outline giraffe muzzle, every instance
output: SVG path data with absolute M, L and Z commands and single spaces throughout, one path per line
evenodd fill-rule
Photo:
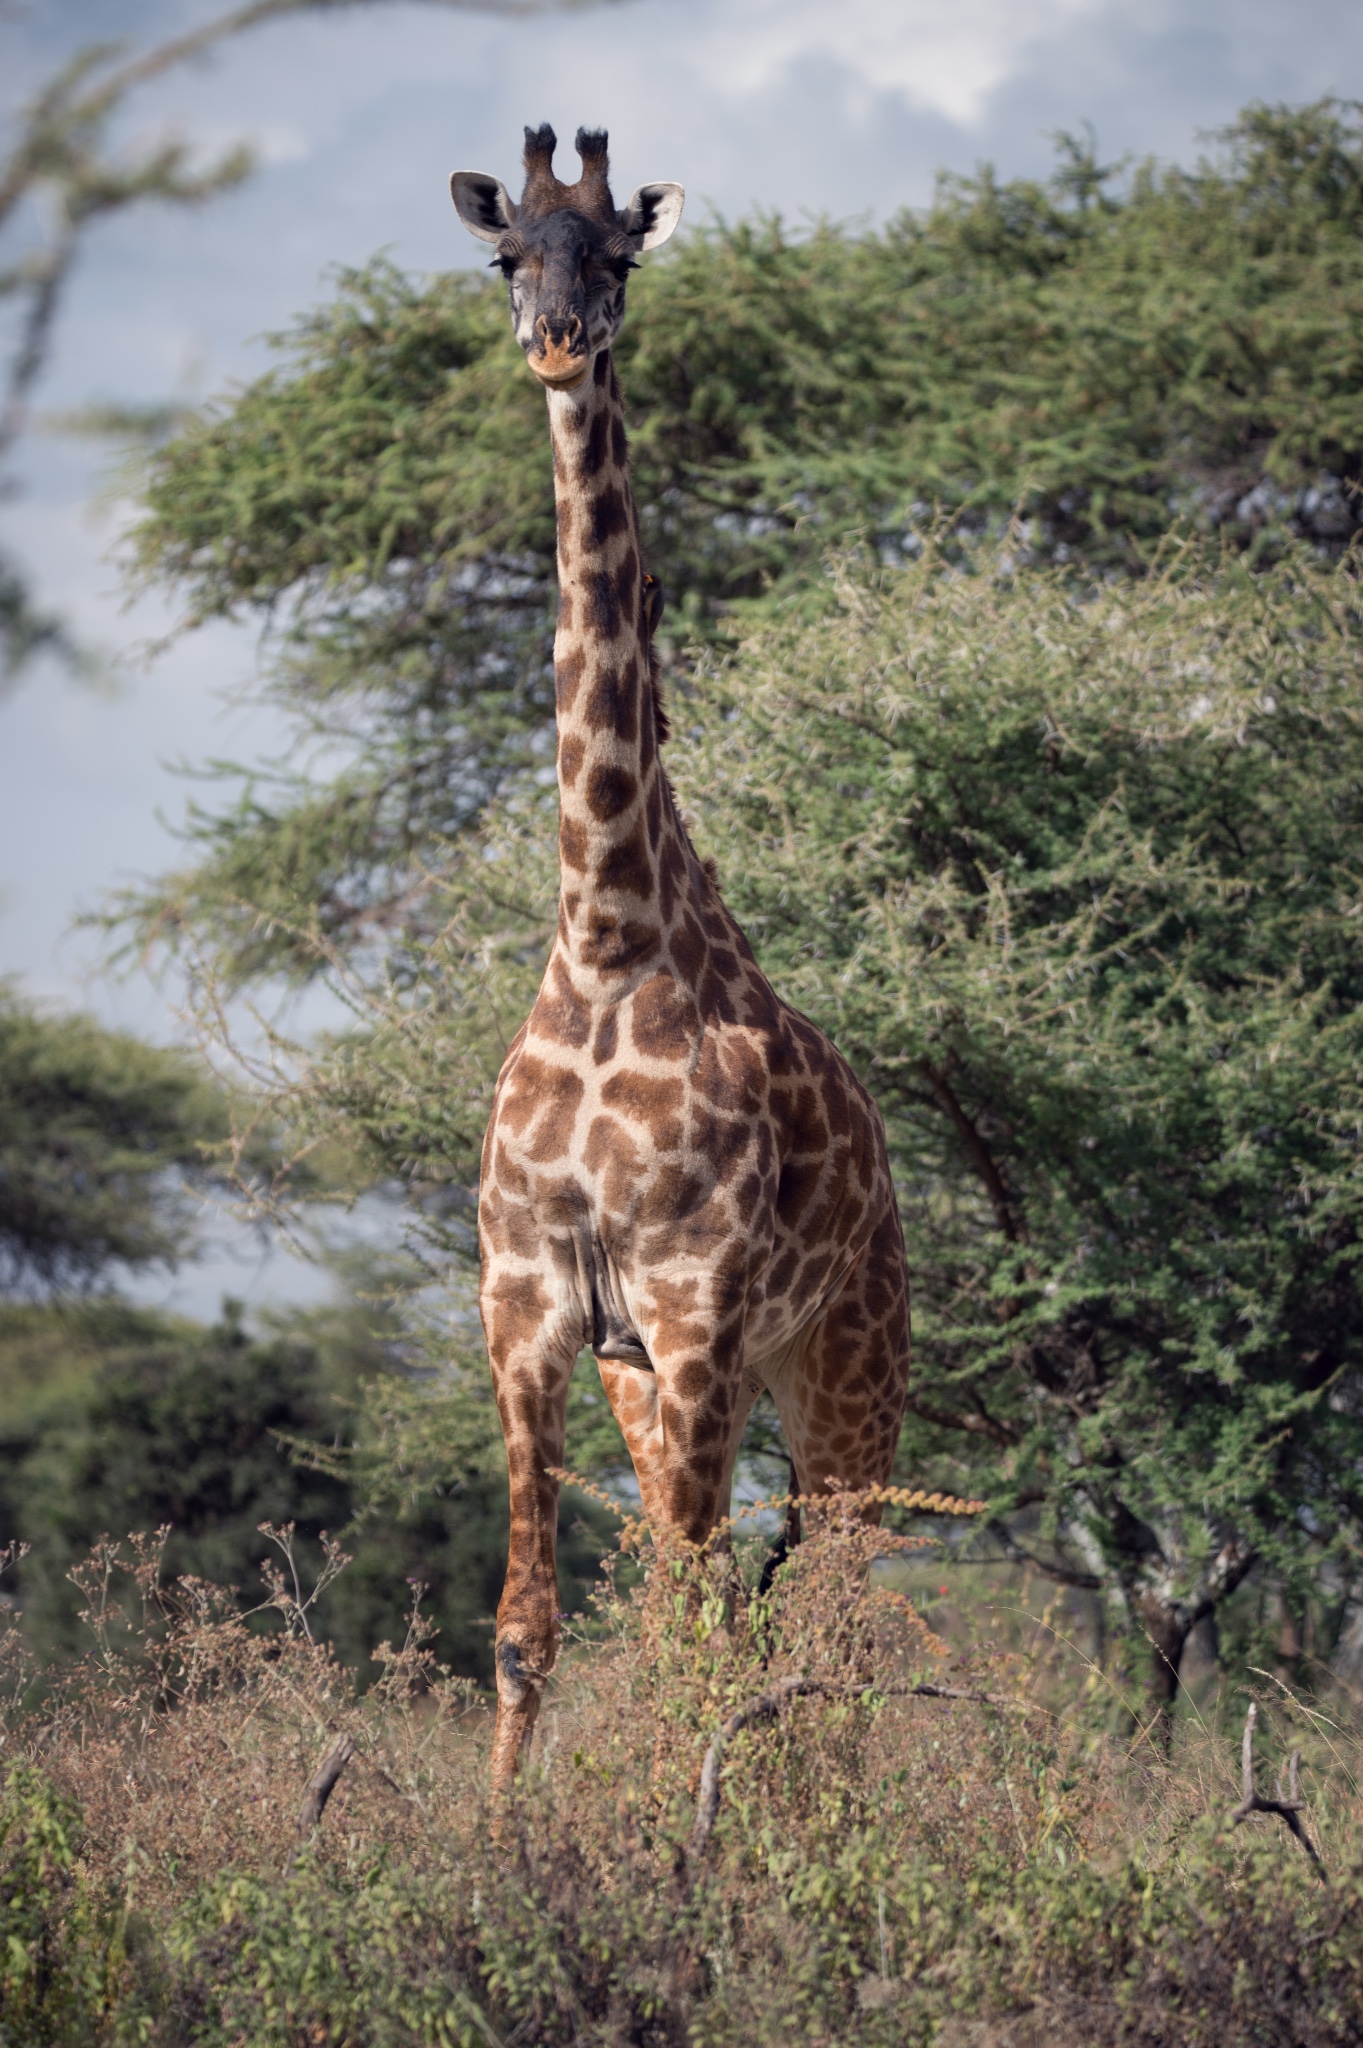
M 541 382 L 553 388 L 572 389 L 584 381 L 590 370 L 590 357 L 586 352 L 581 321 L 574 315 L 562 333 L 551 334 L 548 320 L 542 314 L 535 325 L 535 345 L 527 356 L 529 367 Z

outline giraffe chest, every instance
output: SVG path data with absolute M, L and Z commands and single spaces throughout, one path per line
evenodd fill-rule
M 699 1017 L 686 993 L 671 983 L 642 990 L 564 1031 L 564 1017 L 538 1005 L 503 1071 L 485 1150 L 480 1215 L 485 1257 L 552 1266 L 601 1355 L 631 1356 L 649 1340 L 666 1300 L 704 1300 L 713 1312 L 742 1303 L 752 1352 L 775 1349 L 802 1325 L 855 1254 L 869 1224 L 875 1167 L 873 1133 L 857 1129 L 855 1084 L 840 1065 L 832 1077 L 813 1074 L 787 1033 Z
M 618 1242 L 648 1238 L 657 1229 L 695 1233 L 703 1218 L 713 1231 L 725 1211 L 731 1230 L 760 1214 L 764 1193 L 773 1199 L 782 1162 L 764 1048 L 753 1031 L 720 1025 L 693 1029 L 671 987 L 611 1006 L 592 1018 L 580 1044 L 564 1043 L 556 1017 L 533 1015 L 500 1080 L 485 1172 L 505 1194 L 524 1200 L 548 1224 L 560 1206 L 581 1206 L 598 1232 Z

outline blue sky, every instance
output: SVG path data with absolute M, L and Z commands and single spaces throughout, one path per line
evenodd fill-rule
M 268 26 L 150 90 L 129 111 L 127 134 L 147 138 L 173 125 L 211 149 L 244 134 L 260 148 L 262 167 L 249 186 L 195 215 L 148 211 L 114 223 L 93 240 L 67 307 L 41 405 L 54 410 L 98 398 L 202 397 L 265 367 L 261 335 L 325 293 L 327 270 L 385 250 L 422 271 L 480 261 L 450 208 L 446 177 L 453 166 L 493 170 L 514 185 L 522 124 L 550 118 L 567 144 L 579 122 L 609 127 L 617 191 L 656 177 L 682 181 L 691 218 L 751 209 L 874 219 L 929 199 L 936 170 L 966 171 L 987 158 L 1005 175 L 1045 173 L 1055 132 L 1092 122 L 1105 160 L 1131 153 L 1191 161 L 1204 137 L 1249 101 L 1363 96 L 1363 7 L 1351 0 L 745 0 L 619 0 L 599 8 L 511 20 L 435 5 L 372 5 Z M 171 827 L 187 801 L 175 762 L 268 754 L 283 741 L 269 714 L 228 698 L 250 688 L 255 650 L 250 632 L 221 629 L 186 640 L 149 669 L 133 651 L 169 617 L 155 600 L 126 612 L 112 561 L 120 508 L 92 509 L 99 464 L 88 448 L 42 436 L 27 448 L 23 496 L 0 508 L 7 539 L 27 560 L 42 592 L 120 663 L 117 690 L 94 694 L 40 668 L 0 705 L 0 973 L 19 973 L 32 990 L 160 1037 L 176 1035 L 172 990 L 98 976 L 94 943 L 69 931 L 74 914 L 121 880 L 174 859 Z M 10 109 L 83 42 L 126 36 L 139 46 L 218 12 L 192 0 L 41 0 L 0 10 L 0 103 Z

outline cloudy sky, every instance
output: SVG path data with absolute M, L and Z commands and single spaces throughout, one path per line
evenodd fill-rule
M 1250 101 L 1363 96 L 1363 7 L 1351 0 L 634 0 L 515 20 L 436 4 L 366 5 L 266 26 L 148 90 L 132 109 L 126 133 L 145 140 L 172 125 L 212 148 L 246 135 L 263 163 L 250 185 L 197 215 L 138 213 L 94 237 L 67 307 L 41 403 L 52 410 L 98 399 L 205 395 L 265 367 L 261 335 L 325 293 L 327 271 L 383 250 L 423 271 L 482 260 L 453 218 L 446 178 L 454 166 L 492 170 L 514 186 L 522 124 L 550 118 L 566 143 L 581 122 L 610 128 L 617 192 L 654 177 L 684 182 L 691 218 L 761 209 L 870 219 L 929 199 L 935 172 L 991 160 L 1004 175 L 1046 171 L 1054 132 L 1092 122 L 1105 160 L 1131 153 L 1191 161 L 1206 135 Z M 187 796 L 176 762 L 268 754 L 282 738 L 266 717 L 229 700 L 252 673 L 251 636 L 222 630 L 185 642 L 149 670 L 129 652 L 165 621 L 154 602 L 126 613 L 111 562 L 118 512 L 92 507 L 99 468 L 90 450 L 45 436 L 28 444 L 23 493 L 0 509 L 7 539 L 28 562 L 44 595 L 122 664 L 118 689 L 98 695 L 39 669 L 0 705 L 0 973 L 18 973 L 32 990 L 163 1037 L 176 1031 L 168 995 L 145 981 L 92 977 L 95 949 L 70 923 L 118 880 L 165 865 Z M 0 106 L 9 112 L 93 36 L 145 45 L 218 12 L 196 0 L 0 0 Z

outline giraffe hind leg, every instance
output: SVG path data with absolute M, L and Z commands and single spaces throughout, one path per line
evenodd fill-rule
M 596 1350 L 597 1363 L 603 1385 L 633 1461 L 645 1515 L 655 1536 L 674 1529 L 691 1542 L 702 1542 L 728 1509 L 734 1466 L 747 1418 L 760 1387 L 746 1384 L 731 1360 L 726 1360 L 725 1382 L 729 1395 L 725 1420 L 711 1419 L 704 1442 L 698 1440 L 697 1426 L 707 1427 L 705 1418 L 683 1419 L 684 1404 L 676 1397 L 676 1382 L 686 1372 L 686 1360 L 655 1369 L 645 1353 L 641 1362 L 611 1350 Z
M 788 1500 L 783 1527 L 770 1548 L 764 1561 L 757 1588 L 758 1597 L 764 1596 L 769 1590 L 777 1572 L 801 1540 L 801 1511 L 797 1500 L 800 1490 L 794 1459 L 788 1461 Z
M 889 1206 L 845 1282 L 818 1317 L 772 1390 L 793 1464 L 806 1494 L 884 1484 L 891 1472 L 907 1397 L 909 1358 L 909 1310 L 907 1273 L 898 1216 Z

